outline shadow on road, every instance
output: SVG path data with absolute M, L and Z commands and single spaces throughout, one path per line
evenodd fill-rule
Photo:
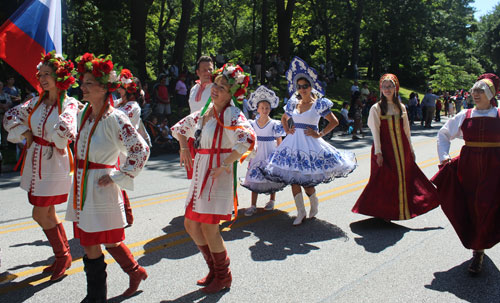
M 223 237 L 226 241 L 230 241 L 241 238 L 241 234 L 249 235 L 250 234 L 259 239 L 255 244 L 249 247 L 252 259 L 256 261 L 285 260 L 289 256 L 297 254 L 307 254 L 312 251 L 320 249 L 312 243 L 316 243 L 336 239 L 349 240 L 344 231 L 335 225 L 325 221 L 317 219 L 309 219 L 299 226 L 294 227 L 292 224 L 293 220 L 287 213 L 279 210 L 275 210 L 272 212 L 264 212 L 262 216 L 254 216 L 246 220 L 253 223 L 246 224 L 240 228 L 234 229 Z
M 350 224 L 351 231 L 361 236 L 353 238 L 357 244 L 363 246 L 367 252 L 376 253 L 380 252 L 389 247 L 394 246 L 397 242 L 403 238 L 404 234 L 410 231 L 426 231 L 440 229 L 444 229 L 441 227 L 428 227 L 416 229 L 413 229 L 377 218 L 371 218 L 355 222 Z
M 470 261 L 466 261 L 459 265 L 452 268 L 447 271 L 434 273 L 434 279 L 430 285 L 425 285 L 426 288 L 442 292 L 448 292 L 465 301 L 475 303 L 498 302 L 500 297 L 500 289 L 499 285 L 500 277 L 500 272 L 499 270 L 489 257 L 485 256 L 483 263 L 483 271 L 478 277 L 471 277 L 468 273 L 467 269 L 469 265 Z
M 218 293 L 208 295 L 198 290 L 192 292 L 173 300 L 164 300 L 160 302 L 163 303 L 190 303 L 194 302 L 205 303 L 214 303 L 220 301 L 224 295 L 229 291 L 225 290 Z
M 30 276 L 23 280 L 22 281 L 14 282 L 13 281 L 3 284 L 0 291 L 0 295 L 8 292 L 12 292 L 17 290 L 22 289 L 21 291 L 17 291 L 14 295 L 9 296 L 8 301 L 10 303 L 26 302 L 40 291 L 50 286 L 55 283 L 63 283 L 64 277 L 56 282 L 47 281 L 43 283 L 36 285 L 31 284 L 45 277 L 50 276 L 50 273 L 41 273 L 36 275 Z M 34 300 L 33 302 L 38 300 Z

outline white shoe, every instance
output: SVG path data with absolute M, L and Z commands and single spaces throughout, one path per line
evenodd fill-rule
M 253 206 L 252 204 L 252 206 L 246 209 L 244 214 L 246 215 L 244 216 L 252 216 L 257 211 L 256 206 Z
M 306 217 L 307 214 L 306 213 L 303 198 L 302 193 L 299 193 L 294 197 L 296 206 L 297 208 L 297 216 L 293 223 L 294 226 L 300 225 Z
M 313 218 L 317 215 L 318 211 L 318 206 L 319 202 L 317 197 L 315 192 L 314 194 L 309 197 L 310 203 L 310 209 L 309 218 Z
M 273 200 L 269 200 L 269 202 L 267 202 L 264 208 L 267 211 L 273 210 L 274 209 L 274 205 L 275 201 Z

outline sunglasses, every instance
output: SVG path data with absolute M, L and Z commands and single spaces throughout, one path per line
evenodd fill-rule
M 297 84 L 297 88 L 298 90 L 303 89 L 307 89 L 312 85 L 308 84 L 302 84 L 304 85 Z

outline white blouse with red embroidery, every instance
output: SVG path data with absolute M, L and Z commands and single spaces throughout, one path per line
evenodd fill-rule
M 110 230 L 124 227 L 126 223 L 121 189 L 133 190 L 133 180 L 140 172 L 148 160 L 150 150 L 142 137 L 131 124 L 123 112 L 114 109 L 102 117 L 91 139 L 88 160 L 90 162 L 115 166 L 120 153 L 127 155 L 126 159 L 121 163 L 119 169 L 112 168 L 88 170 L 86 197 L 81 211 L 80 190 L 83 179 L 83 168 L 76 169 L 76 193 L 71 189 L 66 215 L 66 220 L 77 222 L 79 228 L 87 232 L 96 232 Z M 84 161 L 89 139 L 90 131 L 95 122 L 89 119 L 79 129 L 79 138 L 77 143 L 76 158 Z M 106 186 L 98 186 L 98 179 L 107 174 L 109 174 L 114 183 Z M 76 210 L 73 204 L 73 195 L 76 195 Z
M 78 110 L 78 101 L 71 97 L 66 97 L 63 102 L 61 114 L 59 114 L 57 105 L 47 105 L 43 103 L 32 113 L 40 97 L 35 97 L 13 108 L 6 112 L 3 123 L 5 129 L 9 132 L 8 140 L 13 143 L 21 143 L 24 139 L 23 133 L 31 128 L 33 136 L 38 137 L 56 146 L 45 146 L 35 142 L 27 149 L 21 180 L 21 188 L 36 196 L 55 196 L 67 194 L 71 186 L 70 166 L 68 152 L 66 148 L 69 142 L 75 139 L 76 133 L 76 117 Z M 57 152 L 54 148 L 65 149 L 64 155 Z M 28 124 L 28 118 L 31 113 L 31 120 Z
M 193 167 L 193 177 L 186 202 L 186 207 L 193 198 L 193 210 L 198 213 L 205 214 L 210 214 L 227 215 L 232 213 L 233 207 L 233 173 L 222 173 L 215 181 L 209 176 L 204 191 L 200 193 L 205 176 L 210 166 L 210 154 L 203 154 L 197 153 L 194 160 Z M 240 110 L 233 106 L 229 106 L 224 113 L 224 125 L 229 126 L 243 126 L 235 130 L 224 129 L 221 145 L 222 149 L 236 150 L 243 155 L 256 140 L 255 132 L 248 121 Z M 182 135 L 188 138 L 193 137 L 197 129 L 202 129 L 200 143 L 202 149 L 211 149 L 217 124 L 210 107 L 205 114 L 206 124 L 202 127 L 202 119 L 200 119 L 200 110 L 189 115 L 184 118 L 171 128 L 174 137 L 178 138 Z M 220 156 L 221 163 L 231 154 L 223 152 Z M 213 155 L 212 166 L 214 168 L 218 167 L 217 162 L 217 156 Z M 219 147 L 219 140 L 216 140 L 216 147 Z

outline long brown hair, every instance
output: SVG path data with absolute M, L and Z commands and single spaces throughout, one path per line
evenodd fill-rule
M 388 101 L 384 94 L 381 95 L 381 100 L 379 101 L 381 112 L 382 115 L 386 115 L 388 108 Z M 402 105 L 399 99 L 399 95 L 397 91 L 395 91 L 393 99 L 393 102 L 398 108 L 401 116 L 403 114 Z

